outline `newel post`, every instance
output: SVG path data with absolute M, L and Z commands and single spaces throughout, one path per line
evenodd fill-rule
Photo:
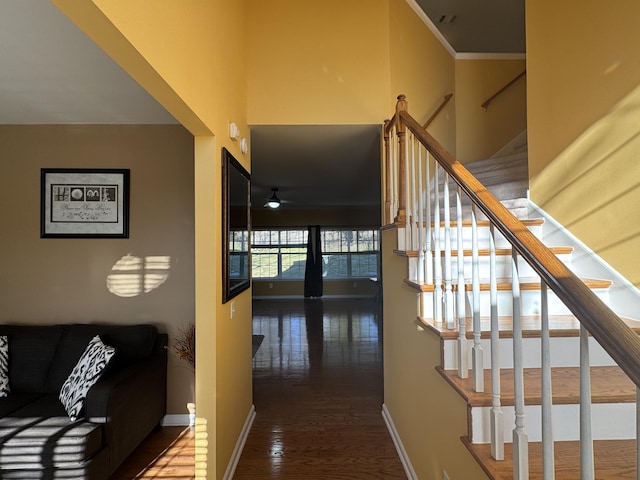
M 385 203 L 383 220 L 385 225 L 387 225 L 391 223 L 393 216 L 391 212 L 391 176 L 390 174 L 392 166 L 391 159 L 389 126 L 390 120 L 384 120 L 384 145 L 385 167 L 384 173 L 385 175 L 384 182 L 385 180 Z
M 396 111 L 397 125 L 398 147 L 398 209 L 396 222 L 402 224 L 406 223 L 406 148 L 406 127 L 399 113 L 408 111 L 408 103 L 404 94 L 400 94 L 397 98 Z

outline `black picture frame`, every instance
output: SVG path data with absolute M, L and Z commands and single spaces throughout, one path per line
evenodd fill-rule
M 222 265 L 223 303 L 227 302 L 251 286 L 250 237 L 251 224 L 250 219 L 250 174 L 227 149 L 222 147 L 222 167 L 223 171 L 222 180 L 222 222 L 222 252 L 223 258 Z
M 64 168 L 41 168 L 41 238 L 129 238 L 130 169 Z

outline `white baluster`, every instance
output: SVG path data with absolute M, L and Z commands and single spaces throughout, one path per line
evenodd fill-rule
M 473 378 L 473 387 L 475 392 L 484 392 L 484 380 L 483 351 L 481 343 L 480 299 L 480 283 L 478 242 L 477 211 L 475 204 L 473 204 L 471 217 L 472 219 L 472 298 L 473 332 L 472 362 Z
M 433 275 L 433 262 L 432 239 L 433 234 L 432 223 L 432 190 L 431 186 L 432 184 L 429 173 L 430 169 L 430 156 L 428 151 L 426 151 L 425 166 L 425 182 L 427 187 L 426 200 L 426 229 L 425 266 L 426 267 L 425 274 L 426 284 L 433 284 L 434 280 Z
M 436 161 L 434 168 L 434 219 L 433 223 L 434 233 L 434 321 L 438 322 L 442 322 L 442 269 L 441 246 L 440 206 L 439 189 L 439 166 Z
M 513 250 L 512 257 L 512 284 L 513 306 L 513 352 L 514 374 L 514 396 L 515 418 L 515 427 L 513 431 L 513 458 L 514 480 L 523 480 L 528 479 L 529 475 L 528 454 L 528 437 L 525 431 L 524 392 L 523 357 L 520 290 L 517 257 L 517 253 Z
M 457 344 L 458 348 L 458 376 L 461 378 L 468 378 L 468 372 L 467 348 L 466 333 L 466 326 L 465 311 L 466 301 L 465 297 L 464 260 L 463 227 L 462 210 L 462 191 L 459 186 L 456 193 L 457 240 L 457 267 L 458 271 L 457 290 L 457 308 L 458 327 L 459 331 Z
M 589 334 L 585 327 L 581 325 L 580 330 L 580 462 L 581 480 L 593 480 L 595 477 L 594 465 L 593 442 L 591 427 L 591 393 L 590 370 L 589 347 Z
M 542 460 L 543 468 L 543 480 L 552 480 L 555 478 L 554 457 L 554 445 L 552 423 L 552 389 L 551 366 L 550 341 L 548 306 L 547 285 L 541 280 L 541 385 L 542 397 L 541 401 L 542 417 L 542 446 L 543 456 Z
M 455 328 L 453 313 L 452 273 L 451 233 L 450 208 L 449 174 L 445 172 L 444 177 L 443 199 L 444 217 L 444 242 L 445 250 L 444 263 L 445 265 L 444 272 L 445 291 L 444 295 L 445 319 L 447 328 L 451 329 Z
M 424 212 L 424 197 L 422 163 L 422 154 L 421 156 L 422 149 L 420 144 L 418 144 L 418 156 L 417 160 L 418 164 L 418 276 L 417 280 L 420 285 L 424 284 L 425 276 L 425 251 L 426 245 L 425 241 Z
M 637 388 L 636 395 L 636 479 L 640 480 L 640 442 L 637 440 L 640 435 L 640 389 Z
M 418 232 L 417 209 L 418 197 L 417 180 L 417 158 L 415 153 L 416 139 L 412 132 L 409 136 L 410 145 L 411 179 L 410 185 L 411 211 L 411 228 L 412 230 L 410 251 L 419 250 L 418 243 Z
M 493 458 L 497 460 L 504 460 L 504 425 L 503 412 L 501 408 L 500 356 L 498 311 L 497 298 L 496 252 L 495 241 L 495 229 L 493 223 L 490 224 L 490 281 L 491 349 L 491 370 L 492 398 L 491 421 L 491 453 Z

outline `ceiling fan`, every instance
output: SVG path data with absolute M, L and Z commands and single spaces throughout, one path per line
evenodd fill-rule
M 269 197 L 264 205 L 267 208 L 275 209 L 279 208 L 281 204 L 281 200 L 278 198 L 277 194 L 278 188 L 276 187 L 271 187 L 272 193 L 271 197 Z

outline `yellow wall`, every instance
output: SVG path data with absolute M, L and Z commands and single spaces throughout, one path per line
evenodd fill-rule
M 0 239 L 0 249 L 3 253 L 0 275 L 0 290 L 2 294 L 1 323 L 90 323 L 101 322 L 119 324 L 151 323 L 172 337 L 186 324 L 194 321 L 194 279 L 193 138 L 182 126 L 110 126 L 68 125 L 64 126 L 0 126 L 0 175 L 5 181 L 0 193 L 0 214 L 6 224 Z M 130 234 L 128 239 L 40 239 L 40 168 L 102 168 L 130 168 Z M 161 256 L 169 258 L 168 278 L 158 288 L 129 297 L 118 296 L 107 289 L 107 279 L 117 261 L 129 254 L 136 257 Z M 191 369 L 170 350 L 168 373 L 168 413 L 187 415 L 186 403 L 194 400 L 194 379 Z
M 467 434 L 467 405 L 448 383 L 436 372 L 435 367 L 440 364 L 440 339 L 434 335 L 418 329 L 416 322 L 418 294 L 403 282 L 407 275 L 408 264 L 407 259 L 391 252 L 397 245 L 397 231 L 392 229 L 383 231 L 384 312 L 384 377 L 385 403 L 418 478 L 422 480 L 441 480 L 445 469 L 451 479 L 478 479 L 487 478 L 461 442 L 460 437 Z
M 542 207 L 633 283 L 640 287 L 640 272 L 633 261 L 640 246 L 640 226 L 636 221 L 640 199 L 640 143 L 638 139 L 640 111 L 640 58 L 637 47 L 640 37 L 637 21 L 640 16 L 640 4 L 632 0 L 623 0 L 609 3 L 543 0 L 527 3 L 527 46 L 529 163 L 532 200 Z
M 499 90 L 525 70 L 525 60 L 476 60 L 464 59 L 456 60 L 455 87 L 457 134 L 456 157 L 462 163 L 490 158 L 492 156 L 526 129 L 526 76 L 520 78 L 493 100 L 486 110 L 480 106 Z
M 390 118 L 395 108 L 395 100 L 398 94 L 405 94 L 409 103 L 408 111 L 422 125 L 439 106 L 447 94 L 454 92 L 455 63 L 453 58 L 410 7 L 405 0 L 389 0 L 389 22 L 390 68 L 391 72 L 390 89 L 388 94 L 389 104 L 384 118 Z M 449 152 L 455 155 L 455 123 L 455 96 L 430 126 L 429 131 Z
M 295 0 L 248 0 L 248 53 L 247 57 L 248 117 L 250 124 L 280 124 L 284 125 L 305 124 L 377 124 L 389 113 L 389 69 L 387 33 L 388 0 L 327 0 L 320 2 L 310 2 Z
M 385 230 L 382 234 L 383 257 L 382 261 L 384 306 L 384 401 L 417 475 L 422 480 L 441 480 L 445 469 L 452 479 L 484 478 L 481 470 L 466 451 L 459 438 L 466 433 L 466 405 L 461 400 L 436 372 L 435 367 L 440 361 L 439 341 L 416 328 L 417 294 L 403 282 L 407 275 L 407 259 L 391 253 L 397 245 L 397 231 Z M 391 99 L 400 93 L 406 94 L 409 104 L 409 111 L 419 122 L 424 123 L 440 104 L 446 94 L 455 92 L 455 61 L 405 2 L 391 0 L 389 14 L 391 53 Z M 452 154 L 456 154 L 456 98 L 454 97 L 430 126 L 429 131 Z
M 228 139 L 228 122 L 236 122 L 244 136 L 248 137 L 246 91 L 246 2 L 241 0 L 218 0 L 187 2 L 147 0 L 52 0 L 66 14 L 196 136 L 193 163 L 195 174 L 195 241 L 196 263 L 195 276 L 197 347 L 196 404 L 198 421 L 196 473 L 199 478 L 222 478 L 251 408 L 251 293 L 247 291 L 235 298 L 235 317 L 231 320 L 230 303 L 221 304 L 221 194 L 221 147 L 225 146 L 250 170 L 250 159 L 240 154 L 238 144 Z

